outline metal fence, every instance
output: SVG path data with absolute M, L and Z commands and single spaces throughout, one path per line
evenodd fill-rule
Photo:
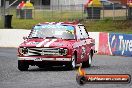
M 3 26 L 3 21 L 4 23 L 3 19 L 3 15 L 2 17 L 3 13 L 1 6 L 0 9 L 0 28 L 4 27 Z
M 2 8 L 0 6 L 0 21 L 2 18 Z
M 127 10 L 129 9 L 126 8 L 124 9 L 117 9 L 109 10 L 105 9 L 101 10 L 101 18 L 103 19 L 108 18 L 114 20 L 126 20 L 127 18 Z
M 38 19 L 48 20 L 46 21 L 50 20 L 59 19 L 60 21 L 67 20 L 85 19 L 87 19 L 88 15 L 87 17 L 87 13 L 84 8 L 84 5 L 80 4 L 81 5 L 67 5 L 51 6 L 35 6 L 35 9 L 33 11 L 32 16 L 33 14 L 33 19 L 37 19 L 40 20 Z M 113 7 L 113 9 L 106 9 L 103 7 L 101 7 L 100 14 L 100 20 L 106 19 L 119 20 L 126 20 L 127 18 L 128 8 L 126 7 L 127 8 L 123 8 L 117 9 Z M 20 19 L 18 18 L 17 17 L 16 7 L 12 7 L 8 9 L 6 9 L 5 14 L 11 14 L 13 15 L 13 19 Z M 0 20 L 2 19 L 2 15 L 4 15 L 3 12 L 3 8 L 0 8 Z

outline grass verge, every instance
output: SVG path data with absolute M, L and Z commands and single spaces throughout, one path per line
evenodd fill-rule
M 55 22 L 72 21 L 77 19 L 81 19 L 86 17 L 86 14 L 82 14 L 82 12 L 77 12 L 79 11 L 73 12 L 68 11 L 66 12 L 61 12 L 63 11 L 58 12 L 52 11 L 37 11 L 33 12 L 33 15 L 34 19 L 22 19 L 16 18 L 16 14 L 15 10 L 13 11 L 12 12 L 13 16 L 12 23 L 12 27 L 15 29 L 31 29 L 33 25 L 44 22 Z M 127 33 L 132 34 L 132 21 L 124 20 L 116 20 L 114 21 L 108 18 L 107 19 L 101 20 L 95 20 L 97 21 L 91 20 L 93 21 L 89 20 L 83 20 L 81 23 L 85 25 L 88 31 L 95 32 L 110 32 L 123 33 Z M 3 26 L 3 22 L 4 21 L 0 20 L 0 29 L 1 29 L 5 28 Z
M 125 33 L 132 34 L 132 21 L 124 20 L 118 20 L 112 21 L 114 20 L 106 20 L 108 19 L 104 20 L 92 21 L 86 21 L 82 22 L 86 27 L 88 31 L 97 32 L 112 32 L 121 33 Z

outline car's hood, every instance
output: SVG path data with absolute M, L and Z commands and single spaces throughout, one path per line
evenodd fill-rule
M 57 39 L 28 39 L 24 41 L 20 46 L 21 47 L 72 47 L 73 43 L 74 45 L 75 40 L 71 40 Z

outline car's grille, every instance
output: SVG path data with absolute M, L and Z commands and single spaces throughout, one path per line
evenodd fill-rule
M 61 55 L 59 52 L 59 48 L 28 48 L 28 55 L 31 56 L 40 56 L 47 55 L 45 56 L 49 55 L 47 56 L 53 55 L 57 55 L 55 56 Z

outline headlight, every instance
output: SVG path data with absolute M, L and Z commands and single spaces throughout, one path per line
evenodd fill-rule
M 23 47 L 25 48 L 20 48 L 19 51 L 22 55 L 23 53 L 23 55 L 28 53 L 28 48 Z
M 67 55 L 68 50 L 66 49 L 60 48 L 59 51 L 60 55 Z

